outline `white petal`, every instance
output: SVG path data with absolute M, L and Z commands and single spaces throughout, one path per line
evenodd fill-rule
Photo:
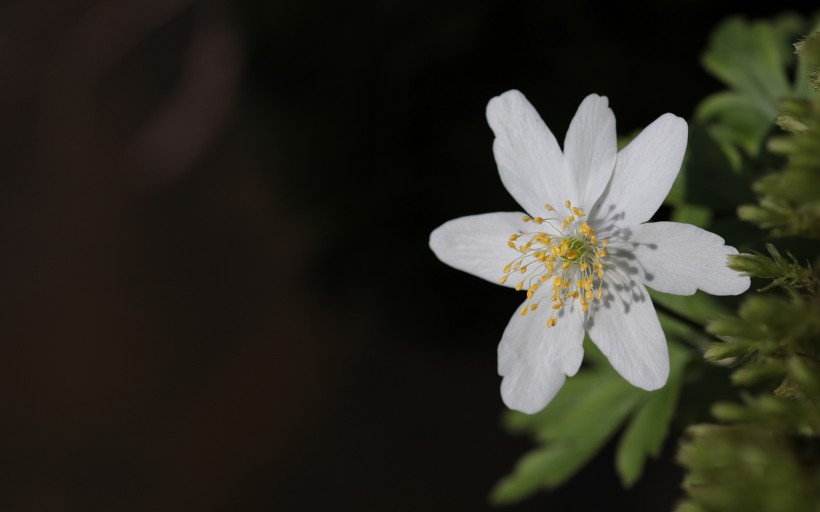
M 668 222 L 659 222 L 640 225 L 630 228 L 623 233 L 627 241 L 622 244 L 616 244 L 631 252 L 635 259 L 627 263 L 636 267 L 638 277 L 645 285 L 662 292 L 684 295 L 692 295 L 699 289 L 714 295 L 736 295 L 744 292 L 750 287 L 750 278 L 742 275 L 728 267 L 727 260 L 728 255 L 738 254 L 734 247 L 724 245 L 724 240 L 716 234 L 688 224 Z M 612 255 L 617 255 L 619 251 L 616 247 Z
M 585 98 L 579 107 L 569 127 L 564 144 L 564 152 L 566 164 L 575 181 L 578 195 L 574 200 L 583 208 L 590 209 L 606 187 L 615 167 L 617 148 L 615 116 L 609 107 L 607 98 L 592 94 Z
M 563 155 L 555 138 L 534 108 L 518 90 L 512 90 L 491 99 L 487 106 L 486 115 L 488 122 L 496 137 L 493 146 L 493 150 L 501 179 L 504 185 L 516 201 L 532 216 L 543 216 L 545 203 L 556 205 L 574 197 L 574 186 L 565 167 Z
M 503 274 L 503 268 L 521 254 L 507 246 L 510 235 L 523 232 L 527 227 L 522 218 L 525 214 L 514 212 L 498 212 L 464 217 L 451 220 L 440 226 L 431 233 L 429 243 L 431 249 L 441 261 L 453 267 L 498 284 Z M 511 279 L 504 286 L 514 287 L 517 281 Z
M 608 268 L 605 278 L 605 286 L 603 301 L 594 301 L 587 318 L 586 327 L 590 337 L 606 356 L 612 365 L 628 382 L 642 389 L 653 390 L 662 387 L 666 382 L 669 372 L 669 361 L 666 341 L 653 305 L 644 286 L 637 282 L 628 280 L 617 270 Z
M 498 371 L 504 378 L 501 385 L 502 399 L 509 408 L 530 414 L 540 411 L 550 402 L 563 384 L 565 377 L 574 375 L 579 369 L 583 355 L 583 318 L 579 309 L 562 309 L 557 325 L 549 329 L 546 324 L 553 311 L 545 301 L 536 311 L 531 311 L 525 316 L 521 316 L 524 305 L 514 314 L 505 330 L 498 348 Z
M 688 136 L 686 121 L 671 114 L 664 114 L 643 130 L 628 146 L 618 153 L 614 171 L 608 186 L 590 214 L 591 222 L 605 231 L 612 227 L 627 227 L 640 224 L 650 219 L 660 206 L 668 193 L 679 171 L 685 151 Z

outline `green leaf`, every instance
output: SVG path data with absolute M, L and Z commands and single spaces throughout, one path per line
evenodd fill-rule
M 685 178 L 685 199 L 687 203 L 708 207 L 718 212 L 733 212 L 740 205 L 754 200 L 750 185 L 751 176 L 747 176 L 743 167 L 744 158 L 739 149 L 728 140 L 722 141 L 713 134 L 716 128 L 704 126 L 701 122 L 696 121 L 690 125 L 687 157 L 684 164 Z
M 668 431 L 670 422 L 676 407 L 683 380 L 684 367 L 691 357 L 691 352 L 671 341 L 669 345 L 670 365 L 670 374 L 667 384 L 662 388 L 651 393 L 631 419 L 618 445 L 616 456 L 616 468 L 625 487 L 631 487 L 640 478 L 647 457 L 658 457 Z
M 736 92 L 724 91 L 712 95 L 703 100 L 698 106 L 695 113 L 695 119 L 707 125 L 712 136 L 721 146 L 725 150 L 731 151 L 732 146 L 737 146 L 750 155 L 756 156 L 759 152 L 764 138 L 772 128 L 773 119 L 758 108 L 753 98 Z M 727 156 L 735 168 L 740 166 L 740 155 L 730 152 Z
M 491 500 L 498 504 L 518 501 L 542 489 L 549 489 L 561 485 L 583 467 L 601 448 L 640 401 L 646 397 L 646 392 L 631 386 L 607 365 L 583 372 L 569 380 L 565 387 L 545 410 L 531 417 L 529 421 L 522 419 L 519 413 L 512 415 L 518 422 L 533 430 L 542 446 L 526 455 L 518 462 L 512 474 L 499 481 L 491 494 Z
M 709 47 L 702 57 L 702 62 L 705 68 L 728 85 L 751 100 L 753 107 L 772 122 L 779 112 L 777 102 L 791 92 L 786 73 L 787 57 L 781 49 L 792 41 L 790 36 L 785 40 L 785 26 L 760 21 L 751 23 L 741 18 L 731 18 L 720 25 L 713 33 Z

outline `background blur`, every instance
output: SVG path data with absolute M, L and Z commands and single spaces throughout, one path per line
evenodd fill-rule
M 454 216 L 518 208 L 498 180 L 483 110 L 491 97 L 516 87 L 528 96 L 560 141 L 581 98 L 592 92 L 609 96 L 622 135 L 639 129 L 667 111 L 687 117 L 700 99 L 720 87 L 698 64 L 709 30 L 728 14 L 767 16 L 784 10 L 782 4 L 750 11 L 749 2 L 693 0 L 656 3 L 497 1 L 333 3 L 187 0 L 99 1 L 1 0 L 0 10 L 0 511 L 194 510 L 481 510 L 493 484 L 529 445 L 500 430 L 496 344 L 520 297 L 440 264 L 426 246 L 430 230 Z M 667 510 L 679 495 L 674 440 L 633 490 L 624 493 L 613 471 L 611 446 L 566 487 L 508 510 L 579 510 L 619 504 L 625 510 Z M 808 15 L 807 1 L 791 8 Z

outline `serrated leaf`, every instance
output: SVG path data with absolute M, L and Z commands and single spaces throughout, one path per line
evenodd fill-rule
M 616 456 L 616 467 L 624 487 L 631 487 L 639 478 L 648 457 L 657 457 L 669 430 L 669 425 L 677 404 L 683 380 L 684 367 L 691 357 L 691 352 L 674 343 L 669 342 L 670 375 L 666 385 L 662 388 L 651 393 L 632 417 L 618 445 Z
M 708 126 L 709 132 L 721 145 L 737 146 L 750 155 L 755 156 L 759 153 L 763 140 L 772 127 L 773 119 L 756 107 L 755 100 L 745 95 L 730 91 L 724 91 L 712 95 L 703 100 L 698 106 L 695 113 L 695 118 Z M 741 164 L 740 155 L 729 150 L 727 156 L 735 169 Z
M 685 199 L 687 203 L 708 207 L 718 212 L 733 212 L 740 205 L 755 200 L 750 188 L 751 176 L 744 175 L 743 156 L 730 141 L 720 141 L 713 133 L 716 127 L 707 127 L 698 122 L 690 124 L 687 158 L 685 162 Z
M 737 91 L 748 97 L 756 110 L 773 121 L 778 113 L 778 101 L 791 92 L 786 73 L 786 64 L 782 48 L 791 42 L 782 40 L 785 36 L 779 26 L 777 31 L 771 24 L 762 21 L 750 23 L 741 18 L 731 18 L 723 23 L 714 31 L 708 48 L 701 59 L 706 69 Z
M 540 425 L 538 436 L 544 445 L 520 459 L 512 474 L 500 480 L 490 495 L 494 503 L 510 503 L 524 498 L 539 490 L 553 488 L 562 484 L 571 477 L 596 454 L 634 408 L 644 397 L 646 392 L 632 387 L 612 370 L 603 368 L 592 373 L 599 373 L 600 384 L 593 387 L 585 386 L 589 391 L 568 408 L 561 408 L 562 414 L 548 413 L 553 404 L 543 411 L 541 419 L 550 419 Z

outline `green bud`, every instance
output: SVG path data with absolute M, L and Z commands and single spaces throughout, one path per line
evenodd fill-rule
M 783 365 L 778 362 L 772 361 L 767 362 L 749 363 L 744 366 L 739 368 L 732 373 L 731 378 L 733 384 L 740 386 L 748 386 L 765 380 L 769 380 L 782 377 L 785 372 Z
M 748 417 L 748 412 L 745 407 L 740 404 L 728 402 L 719 402 L 712 405 L 711 412 L 714 417 L 725 422 L 738 422 L 746 420 Z
M 784 112 L 779 115 L 776 120 L 776 124 L 785 131 L 799 134 L 804 133 L 810 129 L 804 122 L 794 115 L 790 113 Z
M 713 343 L 708 346 L 704 353 L 704 358 L 709 361 L 715 362 L 744 355 L 754 350 L 754 344 L 746 340 L 734 338 L 731 338 L 726 341 L 721 343 Z
M 751 254 L 745 253 L 743 254 L 733 255 L 729 256 L 728 261 L 729 267 L 748 276 L 764 278 L 774 278 L 783 275 L 782 269 L 771 258 L 758 254 Z

